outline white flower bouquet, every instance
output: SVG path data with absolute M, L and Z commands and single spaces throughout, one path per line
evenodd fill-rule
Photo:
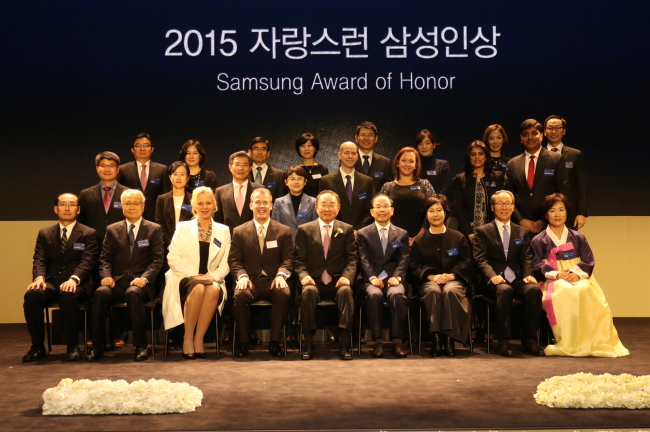
M 82 414 L 86 415 L 109 414 L 143 414 L 182 413 L 191 412 L 201 405 L 203 394 L 201 390 L 186 383 L 174 383 L 164 380 L 151 379 L 147 382 L 140 380 L 129 383 L 123 380 L 114 381 L 108 380 L 101 380 L 93 381 L 85 379 L 75 381 L 67 378 L 61 380 L 57 387 L 47 389 L 43 394 L 44 405 L 43 406 L 43 415 L 75 415 Z
M 650 408 L 650 375 L 640 376 L 634 376 L 629 374 L 615 375 L 608 374 L 598 375 L 587 373 L 579 373 L 571 375 L 550 377 L 538 385 L 534 398 L 538 404 L 556 408 L 612 408 L 645 409 Z

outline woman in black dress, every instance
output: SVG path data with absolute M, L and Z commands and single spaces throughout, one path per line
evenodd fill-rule
M 456 175 L 454 179 L 454 195 L 455 215 L 458 219 L 459 229 L 471 242 L 475 235 L 475 229 L 480 226 L 491 221 L 494 217 L 491 209 L 490 200 L 492 195 L 496 192 L 503 189 L 504 183 L 504 173 L 493 169 L 492 160 L 488 158 L 489 150 L 483 142 L 475 140 L 468 147 L 464 155 L 464 166 L 465 172 Z
M 444 223 L 449 211 L 445 195 L 438 195 L 427 199 L 425 206 L 430 227 L 415 238 L 411 250 L 411 260 L 410 269 L 412 277 L 421 282 L 419 292 L 426 310 L 432 339 L 431 356 L 437 357 L 443 354 L 453 358 L 456 354 L 454 340 L 464 342 L 468 339 L 470 323 L 469 300 L 466 295 L 466 286 L 470 279 L 471 253 L 467 239 L 459 232 L 445 227 Z
M 298 154 L 302 159 L 302 167 L 308 172 L 308 182 L 304 189 L 304 193 L 309 196 L 314 197 L 318 196 L 320 178 L 328 173 L 328 168 L 315 162 L 315 157 L 319 149 L 319 141 L 312 133 L 305 133 L 296 138 L 295 147 Z
M 395 180 L 384 184 L 380 192 L 389 196 L 393 201 L 394 212 L 391 222 L 409 233 L 409 243 L 413 243 L 413 238 L 428 226 L 425 216 L 424 204 L 426 199 L 437 193 L 427 179 L 420 179 L 420 160 L 417 150 L 411 147 L 405 147 L 399 151 L 394 160 Z
M 489 146 L 490 153 L 490 157 L 493 163 L 494 170 L 506 172 L 507 162 L 512 159 L 502 154 L 502 150 L 508 143 L 508 138 L 504 128 L 499 124 L 493 124 L 488 126 L 483 135 L 483 142 Z
M 195 140 L 188 140 L 182 147 L 179 156 L 179 160 L 184 161 L 189 167 L 189 176 L 187 186 L 187 191 L 191 194 L 196 187 L 205 186 L 215 190 L 218 186 L 218 184 L 215 172 L 203 169 L 202 167 L 205 163 L 207 154 L 204 148 L 200 142 Z
M 420 178 L 428 180 L 438 194 L 447 195 L 452 183 L 452 178 L 448 161 L 434 158 L 434 152 L 436 148 L 440 143 L 436 142 L 436 138 L 432 132 L 426 128 L 418 133 L 415 139 L 415 144 L 420 156 L 421 164 Z
M 193 216 L 190 203 L 191 199 L 191 195 L 186 189 L 189 176 L 189 169 L 185 162 L 181 161 L 175 161 L 168 169 L 172 190 L 159 196 L 156 201 L 155 222 L 162 226 L 165 251 L 169 247 L 177 225 L 179 222 L 191 220 Z

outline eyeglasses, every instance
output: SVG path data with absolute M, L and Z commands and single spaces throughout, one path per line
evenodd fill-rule
M 144 203 L 141 201 L 136 201 L 134 202 L 128 201 L 123 203 L 123 206 L 131 207 L 138 206 Z
M 373 209 L 378 210 L 386 210 L 392 208 L 392 206 L 376 206 L 374 207 L 373 208 Z
M 318 207 L 326 209 L 333 209 L 338 207 L 338 205 L 336 204 L 318 204 Z
M 564 129 L 562 126 L 548 126 L 547 125 L 546 130 L 551 131 L 558 131 Z
M 152 145 L 150 144 L 136 144 L 138 145 L 134 145 L 133 148 L 138 149 L 142 148 L 144 149 L 148 149 L 152 147 Z
M 117 168 L 117 165 L 115 164 L 101 164 L 96 166 L 103 169 L 112 169 Z
M 252 150 L 250 151 L 268 151 L 268 148 L 264 147 L 254 147 L 250 149 Z
M 78 207 L 78 204 L 71 204 L 65 203 L 61 203 L 56 205 L 59 207 L 70 208 Z
M 248 164 L 242 164 L 236 163 L 231 166 L 238 168 L 240 167 L 243 168 L 247 168 L 251 166 Z
M 362 138 L 374 138 L 376 135 L 374 133 L 366 134 L 365 133 L 357 135 Z
M 498 203 L 493 204 L 498 207 L 508 207 L 513 206 L 513 203 L 500 202 L 496 202 Z

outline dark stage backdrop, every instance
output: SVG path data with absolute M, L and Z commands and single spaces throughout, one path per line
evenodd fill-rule
M 1 5 L 0 48 L 2 63 L 0 138 L 2 145 L 3 203 L 0 220 L 39 220 L 52 218 L 51 201 L 61 191 L 77 192 L 98 182 L 92 158 L 102 150 L 116 151 L 125 162 L 133 159 L 129 148 L 136 133 L 149 132 L 155 141 L 154 161 L 170 164 L 186 139 L 198 139 L 209 149 L 207 168 L 217 171 L 221 183 L 227 180 L 227 156 L 235 150 L 246 148 L 253 136 L 268 137 L 272 147 L 271 164 L 281 168 L 299 161 L 292 144 L 299 134 L 310 131 L 322 142 L 318 160 L 333 169 L 336 165 L 336 146 L 352 138 L 356 124 L 369 119 L 379 126 L 378 152 L 390 156 L 411 142 L 419 129 L 430 128 L 442 144 L 436 155 L 451 162 L 453 173 L 460 172 L 462 151 L 492 123 L 504 124 L 511 142 L 505 153 L 511 156 L 521 153 L 517 127 L 526 117 L 540 120 L 557 113 L 569 120 L 565 144 L 584 150 L 589 168 L 590 215 L 650 215 L 650 201 L 644 175 L 648 162 L 648 79 L 650 71 L 647 24 L 650 6 L 643 0 L 614 3 L 610 1 L 396 1 L 155 1 L 3 1 Z

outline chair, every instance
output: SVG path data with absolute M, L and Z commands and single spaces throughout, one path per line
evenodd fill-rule
M 160 300 L 157 296 L 155 299 L 149 302 L 144 304 L 145 310 L 150 311 L 151 336 L 152 357 L 155 357 L 155 349 L 154 336 L 155 332 L 154 317 L 154 313 L 156 306 L 160 304 Z M 121 302 L 123 303 L 118 303 L 111 306 L 111 310 L 114 308 L 127 308 L 127 302 Z M 109 334 L 113 334 L 110 329 L 110 324 L 111 320 L 109 317 Z M 111 338 L 111 348 L 113 348 L 112 344 L 113 342 Z
M 255 301 L 250 304 L 251 307 L 272 307 L 273 303 L 271 301 L 264 299 L 260 299 Z M 234 322 L 233 330 L 232 351 L 232 357 L 235 358 L 235 351 L 236 341 L 237 335 L 236 322 Z M 287 351 L 286 328 L 286 324 L 284 324 L 282 330 L 282 338 L 283 340 L 284 354 L 286 358 Z
M 47 338 L 48 350 L 48 354 L 52 349 L 51 334 L 51 330 L 50 315 L 52 311 L 56 309 L 60 309 L 59 303 L 55 302 L 45 307 L 46 334 Z M 84 353 L 87 349 L 88 336 L 87 315 L 88 311 L 90 308 L 91 301 L 89 300 L 80 305 L 80 310 L 83 311 L 84 323 Z
M 218 308 L 215 312 L 215 330 L 216 350 L 216 354 L 218 360 L 220 357 L 220 340 L 218 320 L 219 318 L 219 311 Z M 169 333 L 169 329 L 166 329 L 165 332 L 164 355 L 166 358 L 168 351 Z
M 337 307 L 336 301 L 332 300 L 323 300 L 317 303 L 317 308 L 320 307 L 326 308 L 332 306 Z M 302 330 L 302 324 L 300 318 L 300 309 L 298 309 L 298 313 L 299 329 L 299 337 L 301 337 L 303 333 Z M 352 336 L 350 339 L 352 346 L 351 354 L 352 352 L 352 357 L 354 357 L 354 345 L 353 343 L 354 339 Z M 299 339 L 299 355 L 302 356 L 302 344 Z

